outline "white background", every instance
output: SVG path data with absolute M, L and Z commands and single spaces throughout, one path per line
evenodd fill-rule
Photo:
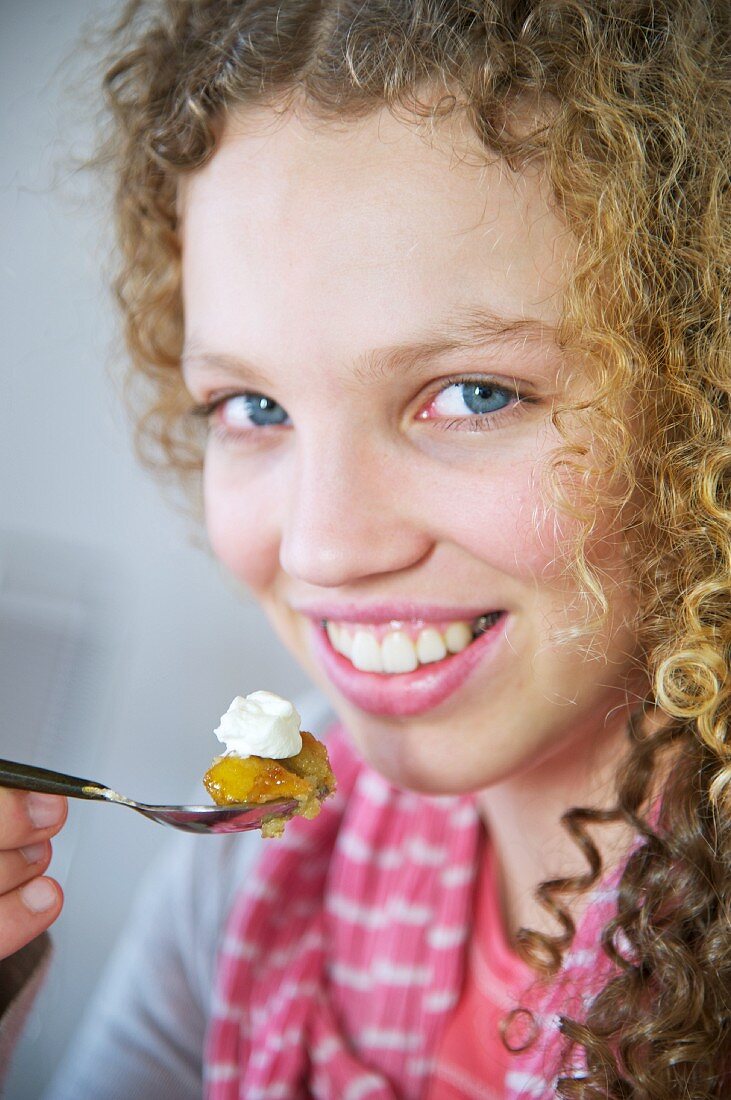
M 79 95 L 80 74 L 90 65 L 75 46 L 88 18 L 121 6 L 113 0 L 0 0 L 0 319 L 0 536 L 0 592 L 8 596 L 20 569 L 26 583 L 82 608 L 87 663 L 69 667 L 62 707 L 49 716 L 38 674 L 14 643 L 12 623 L 0 621 L 6 653 L 21 663 L 6 691 L 11 716 L 0 727 L 0 756 L 36 761 L 99 780 L 128 795 L 151 801 L 188 801 L 216 748 L 212 729 L 234 695 L 264 687 L 293 697 L 306 687 L 305 680 L 271 634 L 258 610 L 222 576 L 192 524 L 166 504 L 156 485 L 135 464 L 125 414 L 113 378 L 120 356 L 115 318 L 105 274 L 108 219 L 97 182 L 73 169 L 73 158 L 89 151 L 96 90 Z M 54 931 L 55 957 L 52 971 L 16 1054 L 6 1094 L 9 1100 L 33 1100 L 51 1075 L 128 910 L 137 880 L 167 834 L 164 830 L 116 806 L 74 802 L 68 826 L 56 843 L 52 870 L 60 878 L 68 900 Z

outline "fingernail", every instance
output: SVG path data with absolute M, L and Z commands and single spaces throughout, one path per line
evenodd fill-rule
M 45 828 L 56 824 L 61 820 L 63 813 L 63 799 L 59 796 L 34 792 L 29 795 L 27 800 L 28 814 L 35 828 Z
M 44 857 L 46 850 L 46 844 L 42 843 L 27 846 L 20 849 L 21 853 L 27 862 L 31 864 L 38 862 Z
M 20 892 L 23 902 L 30 911 L 37 913 L 47 910 L 56 903 L 57 895 L 55 888 L 48 879 L 38 878 L 23 886 Z

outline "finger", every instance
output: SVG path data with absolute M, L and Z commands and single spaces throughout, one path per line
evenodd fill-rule
M 35 877 L 31 881 L 0 898 L 0 959 L 9 956 L 46 930 L 59 914 L 63 904 L 63 893 L 57 881 L 47 877 Z
M 67 799 L 61 796 L 29 792 L 6 788 L 0 788 L 0 850 L 8 850 L 39 842 L 55 835 L 65 822 L 67 814 Z
M 46 840 L 17 849 L 0 853 L 0 896 L 5 894 L 33 878 L 44 873 L 50 862 L 52 849 L 50 842 Z

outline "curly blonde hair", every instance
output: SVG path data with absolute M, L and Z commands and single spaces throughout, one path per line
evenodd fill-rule
M 610 514 L 624 542 L 637 586 L 637 628 L 650 688 L 630 729 L 630 746 L 612 813 L 577 807 L 564 821 L 586 854 L 587 874 L 543 884 L 538 894 L 564 927 L 556 938 L 524 930 L 519 937 L 526 957 L 549 972 L 556 969 L 575 929 L 564 899 L 596 883 L 603 864 L 585 826 L 610 819 L 629 822 L 642 839 L 623 870 L 617 916 L 604 931 L 603 946 L 617 964 L 616 975 L 595 998 L 584 1020 L 562 1020 L 567 1042 L 583 1048 L 587 1072 L 560 1078 L 557 1095 L 567 1098 L 720 1098 L 728 1082 L 731 1029 L 731 405 L 729 267 L 731 5 L 725 0 L 338 0 L 132 0 L 112 34 L 115 55 L 104 79 L 114 126 L 105 151 L 117 174 L 116 207 L 122 262 L 117 285 L 134 377 L 146 381 L 138 438 L 145 461 L 185 476 L 200 470 L 201 444 L 191 425 L 180 375 L 182 320 L 176 194 L 179 179 L 214 154 L 219 119 L 230 108 L 255 103 L 287 105 L 296 95 L 322 117 L 356 117 L 385 105 L 431 118 L 464 109 L 485 146 L 516 170 L 540 157 L 556 204 L 579 244 L 579 263 L 568 290 L 560 337 L 594 372 L 591 398 L 555 407 L 552 418 L 564 441 L 547 468 L 546 494 L 556 511 L 578 522 L 575 552 L 567 563 L 587 612 L 578 639 L 587 641 L 609 607 L 601 571 L 588 553 L 598 516 Z M 671 748 L 674 766 L 662 784 L 660 819 L 650 826 L 646 810 L 657 792 L 660 759 Z M 657 707 L 670 720 L 657 730 L 642 719 Z M 534 104 L 533 125 L 516 107 Z

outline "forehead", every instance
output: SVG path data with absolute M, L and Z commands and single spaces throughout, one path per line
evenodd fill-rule
M 325 122 L 291 112 L 281 116 L 268 108 L 251 108 L 229 115 L 212 160 L 182 181 L 179 200 L 183 245 L 183 280 L 187 331 L 203 344 L 224 327 L 232 340 L 257 345 L 265 334 L 279 333 L 280 352 L 350 354 L 353 348 L 405 337 L 405 330 L 480 305 L 507 317 L 533 316 L 552 325 L 559 319 L 561 290 L 573 258 L 573 243 L 551 206 L 541 172 L 516 173 L 485 151 L 460 113 L 429 126 L 383 109 L 356 121 Z M 325 329 L 330 347 L 317 349 Z

